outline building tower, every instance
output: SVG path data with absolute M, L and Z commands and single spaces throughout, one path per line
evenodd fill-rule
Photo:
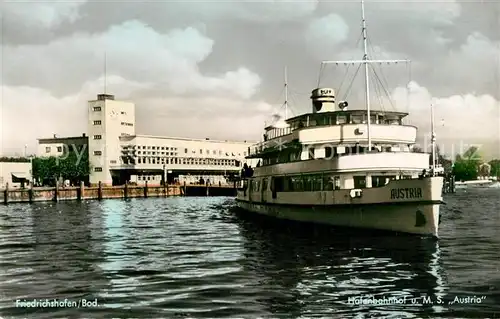
M 112 172 L 115 166 L 117 169 L 120 165 L 121 148 L 120 137 L 127 135 L 135 135 L 135 104 L 131 102 L 120 101 L 116 101 L 113 95 L 105 94 L 98 94 L 96 100 L 88 101 L 88 130 L 89 162 L 91 166 L 90 179 L 90 184 L 98 184 L 100 180 L 104 185 L 112 185 Z

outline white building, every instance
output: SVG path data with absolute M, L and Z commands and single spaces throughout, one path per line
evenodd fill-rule
M 24 162 L 4 161 L 0 160 L 0 189 L 4 189 L 8 183 L 8 188 L 18 188 L 22 186 L 28 186 L 30 181 L 32 180 L 31 162 Z
M 208 139 L 196 139 L 137 135 L 135 125 L 135 103 L 115 100 L 113 95 L 99 94 L 96 100 L 88 101 L 88 138 L 84 135 L 75 139 L 79 144 L 83 143 L 88 145 L 87 150 L 91 167 L 90 184 L 96 184 L 100 182 L 107 185 L 114 184 L 123 184 L 127 181 L 143 185 L 147 180 L 150 185 L 162 183 L 165 178 L 171 183 L 175 182 L 184 183 L 197 183 L 202 179 L 214 183 L 226 183 L 229 177 L 239 173 L 245 162 L 252 166 L 257 164 L 256 160 L 244 160 L 251 146 L 256 142 L 220 141 Z M 71 138 L 39 139 L 38 156 L 53 156 L 62 155 L 64 149 L 74 149 Z

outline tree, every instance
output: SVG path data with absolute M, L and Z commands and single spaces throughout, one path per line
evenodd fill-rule
M 82 181 L 87 182 L 91 171 L 91 166 L 89 163 L 88 152 L 84 152 L 79 159 L 77 152 L 70 151 L 66 156 L 57 157 L 37 158 L 33 159 L 33 177 L 39 181 L 43 185 L 55 186 L 56 179 L 60 177 L 64 180 L 68 180 L 75 185 Z
M 472 146 L 466 151 L 462 155 L 458 154 L 456 156 L 455 162 L 453 166 L 452 172 L 455 176 L 457 180 L 465 181 L 472 180 L 476 180 L 479 174 L 479 167 L 483 162 L 477 147 Z
M 493 160 L 492 160 L 488 163 L 491 167 L 490 174 L 492 176 L 496 176 L 500 178 L 500 159 L 495 159 Z

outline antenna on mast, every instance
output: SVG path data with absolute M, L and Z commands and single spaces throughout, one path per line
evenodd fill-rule
M 285 66 L 284 71 L 284 76 L 285 84 L 284 82 L 285 92 L 285 121 L 288 117 L 288 92 L 287 75 L 287 66 Z
M 432 176 L 435 176 L 436 164 L 436 136 L 434 126 L 434 108 L 432 102 L 430 106 L 431 108 L 431 137 L 432 157 Z

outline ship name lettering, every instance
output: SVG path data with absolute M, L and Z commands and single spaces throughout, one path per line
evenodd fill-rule
M 420 188 L 397 188 L 395 189 L 391 189 L 391 199 L 405 199 L 422 198 L 422 189 Z

